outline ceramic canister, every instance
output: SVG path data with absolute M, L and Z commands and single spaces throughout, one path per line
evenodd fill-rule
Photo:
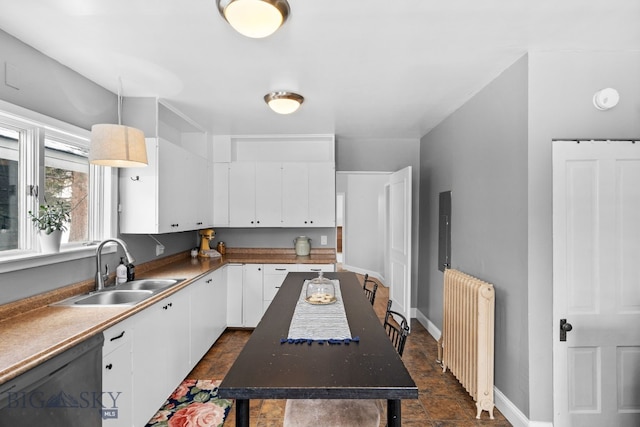
M 295 248 L 295 251 L 297 256 L 308 256 L 310 253 L 310 240 L 312 240 L 305 236 L 300 236 L 294 239 Z

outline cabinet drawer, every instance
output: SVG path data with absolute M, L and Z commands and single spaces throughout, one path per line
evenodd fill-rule
M 289 272 L 293 272 L 297 271 L 296 264 L 264 264 L 264 275 L 282 274 L 286 275 Z
M 302 272 L 333 272 L 335 269 L 334 264 L 297 264 L 297 271 Z
M 130 342 L 133 335 L 132 321 L 129 318 L 104 331 L 103 355 L 107 355 L 122 345 Z

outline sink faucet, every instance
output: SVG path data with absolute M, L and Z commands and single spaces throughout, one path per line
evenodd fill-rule
M 106 267 L 106 274 L 103 275 L 101 271 L 102 260 L 101 259 L 102 255 L 101 254 L 103 248 L 107 243 L 112 242 L 117 244 L 124 250 L 127 261 L 130 264 L 135 262 L 134 258 L 129 251 L 127 246 L 125 242 L 120 239 L 114 238 L 110 238 L 102 241 L 98 246 L 96 252 L 96 264 L 97 268 L 95 280 L 96 286 L 96 291 L 100 291 L 104 289 L 106 281 L 108 277 L 108 264 Z

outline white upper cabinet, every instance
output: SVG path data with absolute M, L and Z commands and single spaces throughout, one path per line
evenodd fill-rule
M 210 227 L 213 223 L 213 209 L 209 195 L 212 190 L 212 176 L 206 132 L 187 117 L 168 104 L 155 98 L 126 98 L 124 102 L 124 113 L 123 124 L 139 128 L 145 133 L 147 146 L 148 166 L 140 168 L 123 168 L 119 170 L 120 196 L 120 232 L 126 234 L 152 234 L 187 231 Z
M 281 227 L 281 214 L 282 210 L 281 195 L 282 191 L 281 164 L 275 163 L 234 162 L 230 164 L 229 173 L 229 209 L 230 227 Z
M 271 136 L 219 136 L 214 138 L 213 195 L 214 226 L 245 227 L 335 227 L 335 159 L 333 135 L 275 135 Z
M 230 163 L 213 163 L 213 227 L 229 227 L 230 218 L 229 217 L 229 175 Z M 203 199 L 207 199 L 205 196 Z
M 335 227 L 335 164 L 331 163 L 309 162 L 311 163 L 283 163 L 283 192 L 283 199 L 282 203 L 283 209 L 283 227 Z

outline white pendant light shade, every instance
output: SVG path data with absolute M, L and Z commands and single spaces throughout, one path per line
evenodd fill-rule
M 91 140 L 89 154 L 89 163 L 105 166 L 118 167 L 122 168 L 127 167 L 140 167 L 148 165 L 144 134 L 141 130 L 131 127 L 113 124 L 97 124 L 92 126 L 91 133 Z
M 304 101 L 304 97 L 298 94 L 290 92 L 273 92 L 264 96 L 265 101 L 273 111 L 279 114 L 290 114 L 296 111 Z
M 242 35 L 252 38 L 264 38 L 274 33 L 286 20 L 289 14 L 290 8 L 286 0 L 217 0 L 218 8 L 220 13 L 231 26 Z

